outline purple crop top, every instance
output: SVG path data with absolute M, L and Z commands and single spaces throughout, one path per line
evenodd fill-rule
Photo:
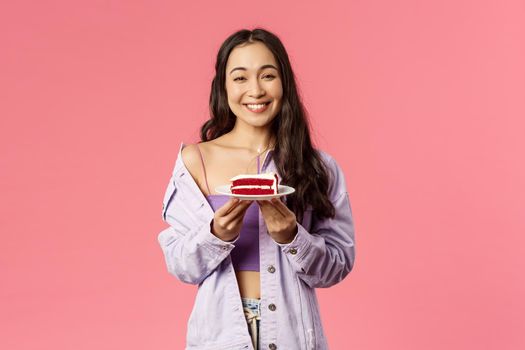
M 253 202 L 247 209 L 244 217 L 239 239 L 235 242 L 235 246 L 230 254 L 234 270 L 238 271 L 243 270 L 260 271 L 259 250 L 259 209 L 257 203 Z M 196 144 L 201 159 L 205 180 L 209 195 L 205 196 L 214 212 L 222 206 L 229 200 L 229 195 L 211 194 L 207 180 L 203 157 L 198 144 Z M 258 168 L 259 170 L 259 155 L 257 159 Z

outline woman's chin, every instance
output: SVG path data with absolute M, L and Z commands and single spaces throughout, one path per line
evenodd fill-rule
M 258 116 L 252 117 L 254 116 L 248 116 L 250 117 L 246 117 L 242 118 L 243 123 L 249 126 L 254 127 L 269 127 L 273 119 L 272 117 L 266 116 Z

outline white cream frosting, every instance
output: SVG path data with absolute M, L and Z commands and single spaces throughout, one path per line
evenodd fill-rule
M 236 180 L 247 178 L 262 179 L 275 180 L 275 173 L 273 172 L 267 172 L 269 173 L 257 174 L 241 174 L 234 177 L 229 180 L 232 181 L 232 182 Z

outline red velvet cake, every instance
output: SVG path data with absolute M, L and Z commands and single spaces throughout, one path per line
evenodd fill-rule
M 253 195 L 259 195 L 278 194 L 278 178 L 277 174 L 270 172 L 271 173 L 259 174 L 254 174 L 246 175 L 242 174 L 234 177 L 230 179 L 231 183 L 230 189 L 232 194 Z

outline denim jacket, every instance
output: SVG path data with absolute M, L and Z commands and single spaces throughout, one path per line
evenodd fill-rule
M 263 217 L 259 215 L 260 272 L 261 300 L 260 349 L 301 350 L 323 350 L 328 348 L 321 321 L 315 288 L 327 288 L 343 280 L 353 268 L 355 255 L 353 218 L 344 176 L 335 160 L 324 151 L 319 152 L 329 171 L 330 180 L 329 197 L 335 208 L 335 218 L 316 220 L 312 213 L 312 206 L 308 207 L 301 223 L 297 223 L 298 231 L 292 243 L 280 244 L 274 241 L 268 233 Z M 182 161 L 181 152 L 185 144 L 181 143 L 174 169 L 163 200 L 162 217 L 170 226 L 159 233 L 158 240 L 163 252 L 168 272 L 184 283 L 199 285 L 187 327 L 186 350 L 220 350 L 253 349 L 247 326 L 236 276 L 231 261 L 230 253 L 236 242 L 225 242 L 211 233 L 210 224 L 215 213 Z M 270 149 L 262 165 L 262 172 L 276 171 Z

